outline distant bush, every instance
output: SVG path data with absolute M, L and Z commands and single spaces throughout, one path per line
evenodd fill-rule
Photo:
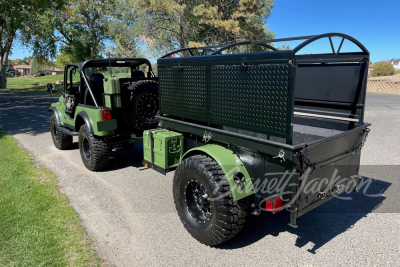
M 371 72 L 371 75 L 375 77 L 380 76 L 386 76 L 393 75 L 395 72 L 395 70 L 393 66 L 390 62 L 386 62 L 382 61 L 380 62 L 378 62 L 373 65 L 373 68 Z

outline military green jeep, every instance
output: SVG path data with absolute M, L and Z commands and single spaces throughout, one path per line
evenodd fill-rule
M 53 112 L 50 121 L 50 130 L 55 147 L 61 150 L 69 148 L 73 141 L 73 136 L 79 136 L 79 149 L 83 163 L 90 171 L 96 171 L 107 166 L 109 159 L 109 154 L 112 149 L 130 148 L 138 141 L 142 139 L 144 130 L 154 128 L 157 124 L 155 117 L 158 111 L 158 84 L 150 63 L 147 59 L 137 58 L 114 58 L 110 59 L 96 59 L 78 63 L 67 64 L 64 69 L 64 78 L 63 89 L 58 102 L 51 104 L 49 111 Z M 146 74 L 141 70 L 147 70 Z

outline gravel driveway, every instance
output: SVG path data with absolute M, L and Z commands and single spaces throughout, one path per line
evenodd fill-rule
M 265 213 L 257 217 L 249 215 L 244 229 L 236 238 L 214 249 L 201 245 L 186 232 L 175 211 L 172 195 L 172 172 L 165 176 L 142 167 L 142 144 L 138 142 L 133 149 L 113 152 L 109 168 L 103 172 L 92 173 L 83 166 L 76 141 L 73 148 L 67 151 L 59 151 L 54 147 L 49 132 L 49 118 L 48 107 L 57 97 L 49 95 L 28 95 L 0 94 L 0 127 L 19 141 L 27 149 L 33 153 L 38 161 L 56 174 L 63 191 L 71 199 L 71 204 L 80 216 L 100 255 L 112 265 L 119 266 L 166 265 L 175 266 L 209 266 L 213 265 L 236 266 L 244 265 L 251 266 L 259 265 L 278 266 L 286 265 L 303 266 L 339 265 L 354 266 L 376 265 L 387 266 L 398 266 L 400 258 L 400 144 L 400 96 L 368 93 L 365 120 L 373 124 L 371 132 L 363 149 L 361 175 L 374 179 L 367 192 L 351 193 L 352 201 L 334 199 L 298 219 L 298 230 L 287 226 L 289 216 L 286 211 L 273 215 Z M 384 194 L 378 197 L 367 196 L 379 193 Z

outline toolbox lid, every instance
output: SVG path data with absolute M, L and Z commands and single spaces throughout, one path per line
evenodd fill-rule
M 165 139 L 166 138 L 177 137 L 182 136 L 182 134 L 175 132 L 164 129 L 155 129 L 153 130 L 149 130 L 152 132 L 153 136 L 153 138 L 161 138 Z

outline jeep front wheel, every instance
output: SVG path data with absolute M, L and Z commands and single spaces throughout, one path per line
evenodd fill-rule
M 244 226 L 246 214 L 245 210 L 246 204 L 244 200 L 234 201 L 227 179 L 218 163 L 213 159 L 204 155 L 196 155 L 186 159 L 178 166 L 174 176 L 173 185 L 173 195 L 176 208 L 179 216 L 186 230 L 198 241 L 208 246 L 214 246 L 222 243 L 234 237 Z
M 104 141 L 95 137 L 90 133 L 88 128 L 86 125 L 82 125 L 79 132 L 79 148 L 82 160 L 86 168 L 92 171 L 97 171 L 107 166 L 109 159 L 110 148 L 108 144 Z
M 60 131 L 55 115 L 53 114 L 50 119 L 50 130 L 53 142 L 56 148 L 60 150 L 64 150 L 70 147 L 72 143 L 73 139 L 72 136 L 66 134 Z

